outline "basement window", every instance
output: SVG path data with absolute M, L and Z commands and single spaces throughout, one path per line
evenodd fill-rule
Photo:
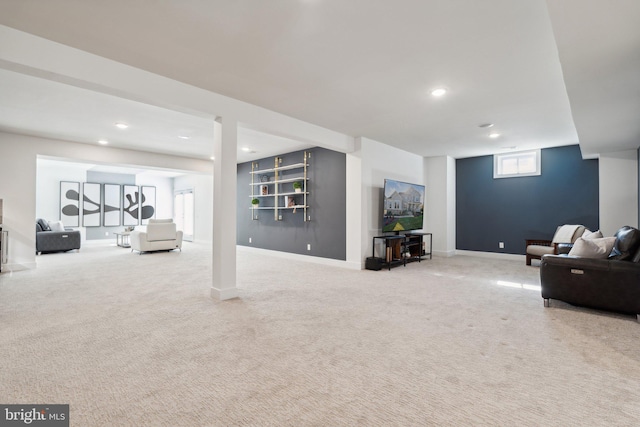
M 541 171 L 540 150 L 534 150 L 494 155 L 494 179 L 499 178 L 504 178 L 530 176 L 534 176 L 541 175 Z

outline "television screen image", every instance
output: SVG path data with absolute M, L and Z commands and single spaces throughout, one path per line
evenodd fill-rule
M 383 219 L 383 223 L 382 232 L 394 232 L 398 233 L 404 231 L 423 229 L 423 220 L 425 193 L 425 186 L 398 181 L 389 179 L 385 179 L 384 188 Z

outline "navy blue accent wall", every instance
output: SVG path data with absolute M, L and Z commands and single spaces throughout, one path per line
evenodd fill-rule
M 541 176 L 493 179 L 493 155 L 456 160 L 456 249 L 518 254 L 525 254 L 525 239 L 551 239 L 558 225 L 567 224 L 582 224 L 595 231 L 599 226 L 599 180 L 597 159 L 583 160 L 578 145 L 541 150 Z M 505 249 L 499 249 L 499 242 L 505 242 Z
M 274 210 L 258 210 L 258 220 L 252 220 L 252 212 L 250 208 L 251 180 L 251 162 L 238 164 L 237 231 L 237 244 L 271 250 L 342 260 L 346 260 L 346 154 L 316 147 L 307 151 L 312 154 L 308 162 L 308 206 L 307 215 L 311 217 L 310 221 L 304 222 L 304 212 L 298 208 L 295 214 L 290 210 L 281 210 L 282 221 L 274 220 Z M 283 160 L 282 166 L 302 163 L 304 150 L 280 155 Z M 274 157 L 258 160 L 260 170 L 272 168 L 274 164 Z M 283 171 L 284 175 L 289 174 L 297 178 L 303 173 L 299 168 L 294 171 Z M 261 199 L 261 206 L 273 206 L 273 199 Z M 280 192 L 291 191 L 291 184 L 282 184 Z M 311 250 L 307 250 L 307 244 L 311 244 Z

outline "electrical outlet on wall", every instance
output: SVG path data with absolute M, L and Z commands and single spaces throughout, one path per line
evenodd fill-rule
M 253 238 L 249 237 L 249 243 L 252 243 L 252 239 Z
M 310 251 L 311 249 L 311 244 L 309 244 L 311 243 L 307 244 L 307 250 Z
M 504 246 L 504 242 L 499 242 L 499 247 L 500 249 L 504 249 L 505 245 Z

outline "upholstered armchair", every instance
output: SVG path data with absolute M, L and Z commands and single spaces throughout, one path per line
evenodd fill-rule
M 182 230 L 176 230 L 176 224 L 170 219 L 150 219 L 145 231 L 133 231 L 130 235 L 130 241 L 132 253 L 135 249 L 140 253 L 144 252 L 159 251 L 168 251 L 176 249 L 181 250 L 183 234 Z
M 60 252 L 75 250 L 80 250 L 81 244 L 81 236 L 80 231 L 64 227 L 61 221 L 52 221 L 51 223 L 41 218 L 36 220 L 36 253 L 39 255 L 43 253 Z
M 540 259 L 544 254 L 557 255 L 563 253 L 568 253 L 573 243 L 584 233 L 585 227 L 581 225 L 562 225 L 557 228 L 552 240 L 536 239 L 530 239 L 526 240 L 526 265 L 531 265 L 531 259 Z

